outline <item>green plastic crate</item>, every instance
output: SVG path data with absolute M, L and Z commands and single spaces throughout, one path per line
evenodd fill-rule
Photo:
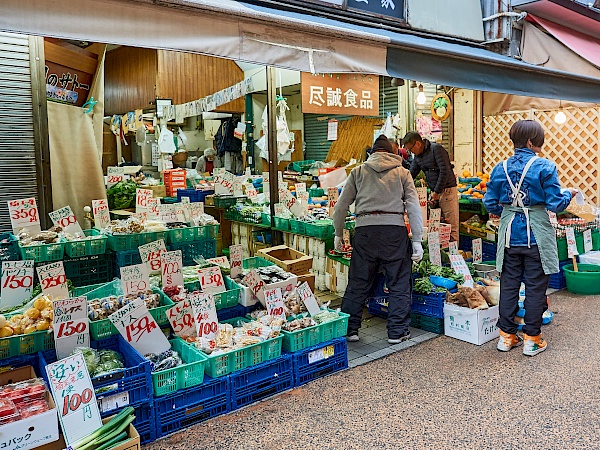
M 177 228 L 169 230 L 167 240 L 168 238 L 169 243 L 180 243 L 212 238 L 217 239 L 219 232 L 219 224 L 215 224 L 213 225 L 208 225 L 195 227 Z
M 88 301 L 113 295 L 122 295 L 121 281 L 117 279 L 109 283 L 101 285 L 94 285 L 82 288 L 76 289 L 72 295 L 87 295 Z M 90 327 L 90 335 L 93 340 L 101 340 L 120 333 L 108 318 L 103 320 L 89 321 Z M 149 310 L 150 314 L 155 320 L 159 326 L 169 325 L 166 311 L 175 305 L 159 288 L 152 288 L 152 291 L 160 295 L 160 306 Z
M 289 166 L 292 171 L 299 172 L 301 173 L 305 171 L 310 169 L 310 167 L 317 161 L 313 160 L 302 160 L 304 161 L 300 161 L 292 162 Z
M 147 232 L 122 235 L 108 235 L 108 248 L 113 251 L 119 251 L 132 250 L 136 249 L 140 246 L 160 239 L 166 240 L 168 231 L 163 231 L 159 232 Z
M 309 195 L 310 198 L 317 197 L 323 197 L 325 194 L 323 189 L 319 188 L 314 188 L 316 189 L 308 189 L 307 191 Z
M 107 242 L 108 238 L 104 236 L 99 238 L 71 241 L 65 242 L 65 251 L 68 256 L 72 258 L 97 255 L 106 253 Z M 85 237 L 96 236 L 101 236 L 101 234 L 98 230 L 93 229 L 89 230 L 84 230 Z
M 558 257 L 559 261 L 562 261 L 570 259 L 568 256 L 568 249 L 567 242 L 566 238 L 558 238 L 557 241 Z M 584 243 L 583 234 L 579 233 L 575 233 L 575 237 L 577 249 L 579 254 L 584 254 Z M 592 233 L 592 241 L 594 236 Z
M 264 213 L 261 213 L 261 221 L 262 225 L 270 227 L 271 225 L 271 218 L 270 214 L 266 213 L 262 212 Z
M 299 234 L 305 234 L 306 232 L 306 222 L 291 218 L 292 219 L 289 219 L 290 230 L 292 233 Z
M 205 369 L 206 374 L 213 378 L 224 376 L 234 372 L 281 356 L 283 334 L 275 338 L 216 355 L 206 355 L 208 360 Z M 249 322 L 249 320 L 244 318 L 236 318 L 224 321 L 220 323 L 228 323 L 234 325 L 240 321 L 245 322 Z
M 340 317 L 335 320 L 292 332 L 282 331 L 283 337 L 283 349 L 291 352 L 295 352 L 339 337 L 345 336 L 347 332 L 349 315 L 341 312 L 339 312 Z
M 242 289 L 239 285 L 229 278 L 230 277 L 224 276 L 224 283 L 226 288 L 225 292 L 214 294 L 215 304 L 217 310 L 234 307 L 238 304 Z M 201 286 L 199 281 L 192 281 L 194 282 L 189 282 L 184 285 L 187 290 L 191 292 L 192 291 L 199 290 Z
M 65 245 L 64 241 L 59 243 L 45 244 L 26 246 L 22 246 L 19 242 L 19 248 L 22 260 L 32 260 L 37 263 L 58 261 L 64 259 Z
M 355 221 L 349 221 L 345 222 L 344 228 L 349 230 L 351 231 L 355 229 L 356 223 Z
M 194 346 L 187 343 L 178 337 L 170 341 L 173 350 L 181 357 L 183 364 L 177 367 L 152 373 L 153 390 L 156 397 L 173 393 L 177 391 L 199 385 L 203 383 L 207 358 L 203 353 Z
M 333 221 L 329 220 L 318 220 L 320 221 L 310 222 L 306 222 L 306 235 L 313 237 L 320 239 L 330 239 L 334 237 L 334 232 Z
M 237 203 L 242 203 L 246 201 L 247 197 L 245 196 L 236 197 L 230 196 L 221 196 L 213 195 L 214 203 L 215 208 L 221 208 L 225 209 L 229 208 Z
M 479 215 L 486 215 L 487 213 L 484 206 L 482 202 L 471 202 L 465 199 L 465 200 L 461 199 L 459 202 L 459 211 L 464 212 L 470 212 L 475 213 Z
M 290 230 L 290 228 L 289 219 L 275 216 L 274 221 L 275 229 L 286 232 Z
M 253 257 L 249 258 L 243 259 L 242 264 L 243 269 L 248 270 L 264 267 L 274 266 L 275 264 L 263 258 L 259 257 Z
M 33 354 L 41 351 L 54 349 L 55 347 L 53 333 L 46 331 L 38 331 L 33 333 L 0 338 L 0 360 L 23 355 Z

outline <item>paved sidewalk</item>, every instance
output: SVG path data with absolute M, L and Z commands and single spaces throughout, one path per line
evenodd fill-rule
M 600 319 L 600 296 L 576 296 L 562 291 L 551 296 L 551 308 L 556 314 L 554 322 L 542 329 L 549 343 L 549 350 L 533 358 L 525 357 L 518 348 L 507 354 L 499 353 L 493 341 L 480 347 L 442 336 L 424 342 L 383 358 L 316 381 L 263 402 L 198 425 L 146 446 L 148 450 L 235 449 L 440 449 L 600 449 L 600 335 L 596 332 Z

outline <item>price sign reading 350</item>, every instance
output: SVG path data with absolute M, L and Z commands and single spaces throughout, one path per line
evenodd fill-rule
M 36 233 L 41 231 L 39 216 L 37 205 L 35 198 L 26 198 L 28 199 L 12 200 L 8 201 L 8 205 L 13 233 L 17 234 L 21 229 L 25 229 L 31 233 Z

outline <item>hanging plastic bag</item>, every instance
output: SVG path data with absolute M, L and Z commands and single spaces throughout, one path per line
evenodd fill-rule
M 393 127 L 392 122 L 391 113 L 387 113 L 387 118 L 382 128 L 380 133 L 386 136 L 390 140 L 394 139 L 395 136 Z
M 277 149 L 279 155 L 283 155 L 287 153 L 289 149 L 291 141 L 289 136 L 290 134 L 289 129 L 287 123 L 285 111 L 289 109 L 285 100 L 280 100 L 277 105 L 277 108 L 279 113 L 277 119 Z

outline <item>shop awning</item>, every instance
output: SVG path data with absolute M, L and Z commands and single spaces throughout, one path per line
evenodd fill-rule
M 195 52 L 249 62 L 304 71 L 372 73 L 472 89 L 579 101 L 600 102 L 600 79 L 543 68 L 508 58 L 475 46 L 438 40 L 392 30 L 355 25 L 327 18 L 257 6 L 231 0 L 77 0 L 56 0 L 49 2 L 34 0 L 3 0 L 0 18 L 0 30 L 64 38 L 134 46 Z

